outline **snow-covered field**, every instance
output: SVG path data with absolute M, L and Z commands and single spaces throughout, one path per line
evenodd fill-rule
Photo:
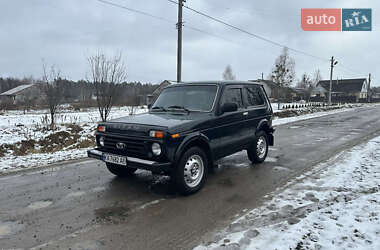
M 340 249 L 380 249 L 380 136 L 364 144 L 355 147 L 336 156 L 332 159 L 315 167 L 309 172 L 290 182 L 284 187 L 266 196 L 267 201 L 262 206 L 250 211 L 242 210 L 243 215 L 224 230 L 216 235 L 212 244 L 205 246 L 198 246 L 195 250 L 214 249 Z
M 16 145 L 19 149 L 22 141 L 36 141 L 35 149 L 33 153 L 29 153 L 25 155 L 15 155 L 13 151 L 9 149 L 2 157 L 0 152 L 0 172 L 7 172 L 20 169 L 41 166 L 65 160 L 72 160 L 86 157 L 86 153 L 88 148 L 80 146 L 82 142 L 86 142 L 94 139 L 94 134 L 99 117 L 99 112 L 95 107 L 82 112 L 75 112 L 67 110 L 62 110 L 56 116 L 56 128 L 54 131 L 45 129 L 49 124 L 46 110 L 39 110 L 30 112 L 24 115 L 22 111 L 10 111 L 0 116 L 0 150 L 5 144 L 12 145 Z M 70 127 L 74 124 L 79 126 L 82 130 L 78 132 L 78 136 L 74 138 L 76 144 L 64 146 L 61 150 L 53 152 L 41 152 L 41 146 L 38 142 L 47 138 L 51 135 L 63 132 L 72 132 Z M 129 115 L 130 111 L 130 107 L 114 107 L 110 115 L 110 119 Z M 138 108 L 135 113 L 146 112 L 145 108 Z
M 40 128 L 46 126 L 46 122 L 50 117 L 46 110 L 38 110 L 26 113 L 24 115 L 22 111 L 9 111 L 2 115 L 0 115 L 0 144 L 10 143 L 14 143 L 29 139 L 32 137 L 37 139 L 47 135 L 46 133 L 50 133 L 53 131 L 45 131 L 41 132 Z M 88 125 L 92 127 L 100 120 L 99 111 L 95 108 L 90 108 L 85 111 L 78 112 L 74 112 L 66 110 L 61 110 L 56 116 L 56 121 L 59 130 L 60 125 L 65 124 L 73 124 Z M 110 119 L 128 115 L 130 111 L 129 107 L 113 107 L 110 115 Z M 146 109 L 138 109 L 137 112 L 142 112 Z

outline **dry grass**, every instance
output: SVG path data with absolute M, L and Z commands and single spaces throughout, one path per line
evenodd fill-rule
M 11 151 L 13 156 L 24 156 L 33 153 L 53 153 L 59 151 L 70 149 L 77 149 L 86 148 L 90 147 L 95 146 L 95 138 L 91 136 L 92 137 L 85 137 L 80 134 L 84 129 L 80 126 L 75 124 L 71 124 L 67 126 L 67 131 L 61 131 L 55 132 L 37 141 L 33 139 L 27 139 L 17 143 L 11 144 L 6 144 L 0 145 L 0 157 L 3 157 Z
M 5 155 L 8 151 L 8 149 L 4 146 L 6 145 L 0 145 L 0 157 L 4 157 Z
M 79 134 L 82 130 L 83 132 L 83 128 L 77 124 L 70 124 L 66 127 L 71 130 L 69 131 L 72 133 Z

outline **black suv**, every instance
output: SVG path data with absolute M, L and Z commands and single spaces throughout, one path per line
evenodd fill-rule
M 195 82 L 174 84 L 164 88 L 147 113 L 115 119 L 108 122 L 99 123 L 96 134 L 97 149 L 89 150 L 87 156 L 105 161 L 109 171 L 118 176 L 125 176 L 130 175 L 138 169 L 146 169 L 158 174 L 170 175 L 177 189 L 184 194 L 196 192 L 203 186 L 209 169 L 213 166 L 213 162 L 221 158 L 242 150 L 247 150 L 249 160 L 254 163 L 260 163 L 264 161 L 268 152 L 268 146 L 273 146 L 274 142 L 272 122 L 273 111 L 264 89 L 262 85 L 250 82 L 230 81 L 217 81 L 213 82 Z

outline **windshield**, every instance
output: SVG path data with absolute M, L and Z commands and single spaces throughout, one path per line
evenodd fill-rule
M 156 109 L 165 110 L 173 108 L 174 109 L 182 109 L 192 111 L 211 111 L 213 106 L 214 101 L 216 96 L 217 86 L 215 85 L 194 85 L 192 86 L 184 86 L 172 87 L 164 89 L 157 99 L 152 107 L 152 110 Z

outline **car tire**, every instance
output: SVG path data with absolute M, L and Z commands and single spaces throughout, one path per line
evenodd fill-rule
M 248 157 L 251 162 L 254 163 L 260 163 L 264 162 L 267 156 L 268 152 L 268 145 L 269 145 L 268 141 L 268 137 L 266 133 L 267 132 L 260 130 L 256 135 L 256 137 L 254 141 L 251 145 L 247 150 Z
M 174 185 L 174 188 L 180 193 L 184 195 L 188 195 L 196 192 L 200 190 L 203 186 L 207 177 L 208 169 L 208 159 L 205 153 L 201 148 L 197 147 L 193 147 L 184 152 L 177 165 L 173 170 L 171 174 L 171 180 Z
M 136 168 L 132 168 L 119 165 L 116 164 L 106 163 L 106 165 L 109 171 L 113 174 L 120 177 L 127 177 L 133 175 L 133 173 L 137 170 Z

